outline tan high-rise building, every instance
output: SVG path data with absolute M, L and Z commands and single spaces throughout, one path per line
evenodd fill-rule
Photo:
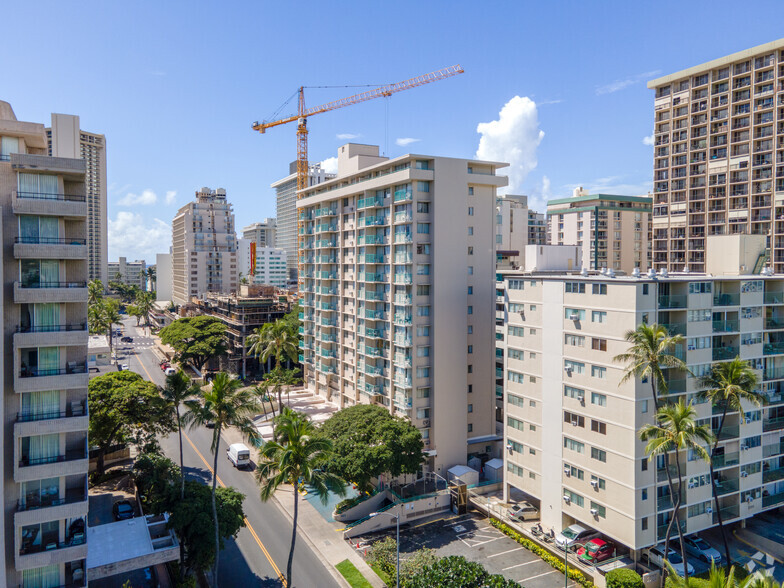
M 0 538 L 3 551 L 0 576 L 7 587 L 81 585 L 86 577 L 88 496 L 87 329 L 88 230 L 88 165 L 83 158 L 50 157 L 44 124 L 17 121 L 10 104 L 0 101 L 0 208 L 2 219 L 3 265 L 2 340 L 4 364 L 2 487 L 4 510 L 4 532 Z
M 749 234 L 768 236 L 773 270 L 784 273 L 784 166 L 784 111 L 780 93 L 784 88 L 784 38 L 649 81 L 648 87 L 654 90 L 654 193 L 653 216 L 654 266 L 658 269 L 704 271 L 706 238 L 713 235 Z M 771 260 L 764 253 L 755 264 L 757 273 Z
M 544 215 L 528 209 L 528 197 L 524 195 L 512 195 L 508 194 L 498 197 L 496 202 L 495 241 L 497 261 L 500 266 L 511 263 L 521 267 L 525 265 L 524 255 L 526 246 L 530 244 L 546 244 L 547 237 L 545 220 Z
M 275 218 L 267 218 L 262 221 L 250 224 L 242 229 L 242 239 L 246 239 L 256 243 L 256 247 L 276 247 L 277 227 L 277 223 Z
M 465 463 L 469 455 L 498 453 L 494 414 L 495 262 L 495 213 L 497 189 L 508 181 L 494 172 L 508 164 L 412 154 L 390 159 L 379 156 L 377 146 L 346 144 L 338 150 L 338 177 L 303 191 L 298 207 L 303 318 L 302 360 L 306 387 L 342 406 L 374 402 L 410 419 L 423 434 L 431 471 L 444 475 L 450 466 Z
M 128 261 L 125 257 L 119 257 L 118 262 L 109 262 L 107 266 L 108 268 L 108 281 L 119 281 L 125 284 L 134 285 L 142 290 L 146 290 L 148 281 L 146 274 L 147 266 L 145 260 Z
M 89 280 L 101 280 L 105 287 L 111 278 L 108 274 L 107 171 L 106 158 L 106 140 L 104 135 L 88 132 L 80 129 L 80 120 L 78 116 L 61 114 L 51 114 L 51 127 L 46 128 L 49 156 L 84 159 L 86 166 L 85 184 L 88 215 L 87 222 L 88 272 Z
M 548 201 L 547 212 L 549 227 L 549 243 L 555 245 L 579 245 L 583 254 L 582 267 L 597 269 L 605 268 L 630 273 L 636 268 L 646 269 L 650 266 L 651 196 L 625 196 L 602 194 L 592 195 L 582 188 L 577 188 L 571 198 L 556 199 Z
M 232 208 L 226 198 L 226 191 L 222 188 L 214 190 L 205 187 L 196 193 L 196 200 L 180 208 L 172 223 L 172 299 L 175 304 L 184 304 L 200 294 L 210 292 L 229 294 L 237 291 L 238 277 L 237 242 Z

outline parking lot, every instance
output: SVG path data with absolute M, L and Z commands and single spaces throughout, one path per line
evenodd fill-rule
M 551 588 L 563 586 L 565 576 L 538 557 L 490 525 L 484 517 L 473 513 L 459 516 L 449 515 L 408 527 L 404 526 L 400 528 L 401 558 L 421 548 L 430 548 L 435 550 L 438 556 L 460 555 L 482 564 L 491 574 L 501 574 L 508 578 L 516 581 L 527 588 Z M 394 536 L 394 527 L 385 533 L 363 538 L 375 540 L 388 535 Z M 570 586 L 577 584 L 570 581 Z

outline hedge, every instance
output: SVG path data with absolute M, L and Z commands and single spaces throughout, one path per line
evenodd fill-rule
M 554 556 L 548 551 L 502 522 L 491 518 L 490 523 L 496 528 L 539 557 L 554 568 L 564 574 L 565 568 L 564 563 L 562 559 Z M 591 580 L 587 578 L 584 574 L 575 568 L 570 566 L 568 570 L 568 577 L 581 585 L 585 588 L 595 588 Z
M 607 588 L 644 588 L 644 583 L 641 576 L 635 570 L 625 569 L 620 569 L 612 570 L 605 575 Z

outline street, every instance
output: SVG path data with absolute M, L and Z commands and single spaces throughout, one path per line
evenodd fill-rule
M 264 587 L 283 586 L 291 537 L 291 522 L 274 502 L 262 503 L 259 498 L 259 490 L 252 471 L 234 469 L 225 456 L 227 445 L 222 437 L 218 453 L 218 483 L 235 488 L 245 494 L 244 508 L 246 521 L 236 540 L 227 541 L 220 555 L 219 581 L 221 586 Z M 213 430 L 198 427 L 183 431 L 184 464 L 187 477 L 211 484 L 213 456 L 210 450 Z M 125 334 L 134 338 L 133 352 L 120 362 L 129 364 L 129 368 L 162 387 L 166 378 L 159 367 L 159 361 L 152 351 L 152 338 L 146 336 L 146 329 L 135 327 L 135 319 L 125 319 L 123 325 Z M 302 588 L 339 586 L 302 537 L 298 534 L 293 565 L 293 585 Z M 178 435 L 174 434 L 160 441 L 165 454 L 179 465 Z

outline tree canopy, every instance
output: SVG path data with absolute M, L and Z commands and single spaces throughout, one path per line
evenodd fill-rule
M 171 500 L 170 495 L 170 486 L 179 485 L 181 477 L 181 470 L 171 459 L 155 452 L 145 452 L 138 456 L 133 466 L 133 476 L 135 484 L 144 503 L 145 511 L 156 513 L 164 512 Z
M 362 491 L 371 489 L 371 479 L 385 473 L 395 476 L 405 473 L 416 473 L 423 461 L 423 443 L 421 434 L 409 421 L 391 415 L 385 408 L 374 405 L 356 405 L 338 411 L 323 423 L 319 430 L 319 434 L 333 440 L 333 455 L 328 468 L 343 479 L 355 482 Z
M 200 371 L 211 357 L 224 355 L 228 349 L 225 337 L 226 326 L 218 319 L 208 316 L 197 316 L 178 319 L 160 331 L 160 337 L 162 342 L 172 347 L 175 351 L 175 359 L 182 364 L 190 362 Z
M 98 473 L 102 474 L 104 470 L 103 459 L 110 447 L 116 444 L 131 442 L 139 446 L 144 446 L 155 441 L 157 436 L 167 434 L 175 429 L 173 415 L 165 400 L 160 396 L 156 385 L 143 379 L 140 375 L 130 371 L 120 371 L 106 374 L 90 380 L 88 388 L 89 416 L 89 438 L 91 444 L 99 448 Z
M 405 578 L 401 572 L 401 586 L 405 588 L 429 588 L 435 586 L 448 586 L 452 588 L 518 588 L 519 584 L 500 575 L 491 575 L 481 564 L 467 560 L 464 556 L 448 556 L 438 560 L 431 565 L 426 565 L 414 576 Z

